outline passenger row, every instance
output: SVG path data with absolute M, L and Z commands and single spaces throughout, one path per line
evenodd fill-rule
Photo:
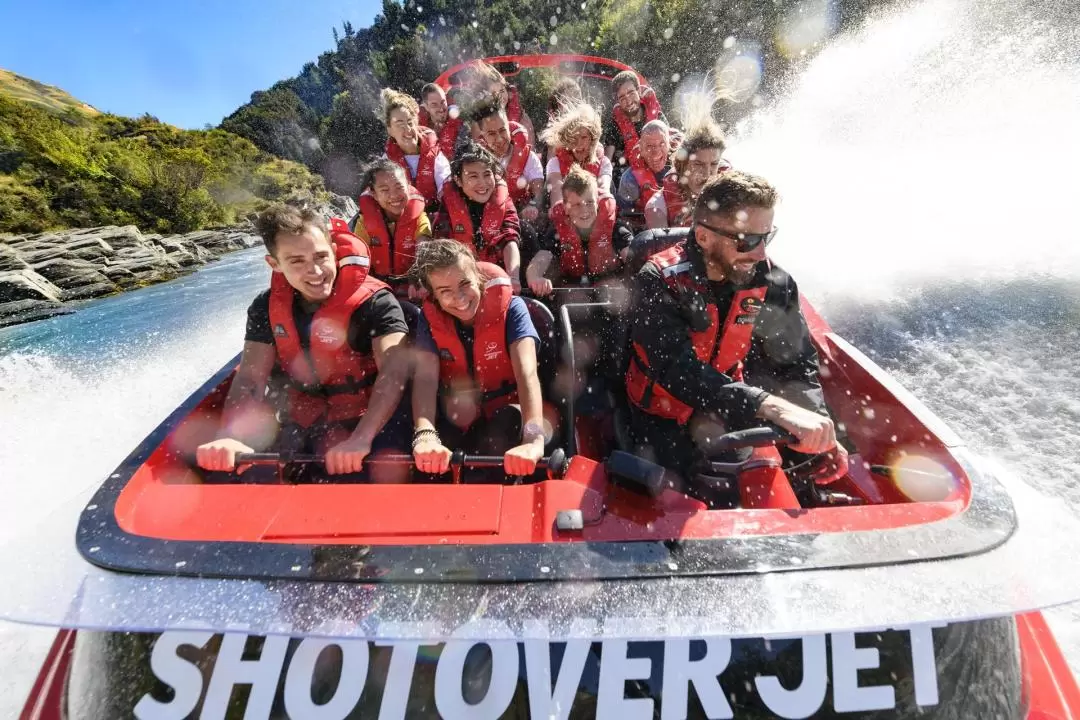
M 616 76 L 614 120 L 624 144 L 607 155 L 599 150 L 602 133 L 596 109 L 573 99 L 572 85 L 560 85 L 562 98 L 540 137 L 550 148 L 546 182 L 537 176 L 538 156 L 527 142 L 532 124 L 510 122 L 515 95 L 480 66 L 474 71 L 488 93 L 467 117 L 446 112 L 440 89 L 424 96 L 425 119 L 439 131 L 419 129 L 420 107 L 409 96 L 384 91 L 387 155 L 367 166 L 354 222 L 325 221 L 310 210 L 276 205 L 257 219 L 273 279 L 250 306 L 243 354 L 228 393 L 217 438 L 198 447 L 197 464 L 234 482 L 237 454 L 265 450 L 322 454 L 327 475 L 307 481 L 371 479 L 363 461 L 374 453 L 410 451 L 420 473 L 445 473 L 453 450 L 503 455 L 506 475 L 531 475 L 560 422 L 551 394 L 583 393 L 575 381 L 541 382 L 544 342 L 533 318 L 550 323 L 551 313 L 536 301 L 517 296 L 521 289 L 521 237 L 528 234 L 525 280 L 536 296 L 550 296 L 556 287 L 611 278 L 630 287 L 626 304 L 604 307 L 563 342 L 599 348 L 616 406 L 622 408 L 632 451 L 671 470 L 675 487 L 702 498 L 700 486 L 716 487 L 710 462 L 745 460 L 745 454 L 717 456 L 709 442 L 724 432 L 772 422 L 795 436 L 797 442 L 780 450 L 785 467 L 809 498 L 813 487 L 846 474 L 846 455 L 824 402 L 817 358 L 793 279 L 766 257 L 778 194 L 764 178 L 728 168 L 722 159 L 723 136 L 711 121 L 675 134 L 660 117 L 659 107 L 633 74 Z M 638 235 L 616 208 L 640 207 L 651 227 L 686 226 Z M 608 190 L 612 165 L 609 155 L 621 150 L 627 161 L 616 198 Z M 468 122 L 481 141 L 457 137 Z M 544 192 L 553 204 L 541 214 Z M 443 153 L 453 139 L 452 161 Z

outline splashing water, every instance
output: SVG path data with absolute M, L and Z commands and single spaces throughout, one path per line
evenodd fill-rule
M 782 229 L 769 252 L 793 275 L 838 332 L 852 340 L 931 407 L 974 448 L 1080 511 L 1080 343 L 1080 228 L 1072 213 L 1080 148 L 1080 17 L 1074 7 L 1052 4 L 933 0 L 875 16 L 857 31 L 832 43 L 795 78 L 789 93 L 736 129 L 729 157 L 736 167 L 767 176 L 784 196 L 775 221 Z M 1048 613 L 1075 672 L 1080 668 L 1080 616 L 1074 607 Z

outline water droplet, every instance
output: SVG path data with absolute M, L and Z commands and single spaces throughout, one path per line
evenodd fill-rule
M 460 114 L 460 109 L 457 105 L 453 105 L 449 107 L 448 112 L 449 117 L 453 119 L 457 119 Z
M 94 546 L 88 549 L 90 553 L 95 553 L 99 551 L 100 550 L 100 546 Z
M 414 574 L 419 575 L 423 574 L 424 570 L 423 568 L 415 568 L 414 570 Z
M 186 561 L 179 561 L 175 563 L 175 567 L 178 568 L 182 568 L 186 566 Z
M 723 48 L 728 49 L 732 48 L 735 44 L 736 40 L 734 36 L 727 36 L 723 42 Z
M 550 572 L 550 567 L 548 566 L 540 566 L 540 571 L 545 574 Z
M 663 35 L 664 39 L 671 39 L 674 33 L 673 28 L 669 27 L 663 31 Z
M 557 45 L 558 43 L 558 38 L 556 34 L 552 33 L 549 39 L 549 43 L 552 45 Z
M 298 572 L 302 569 L 302 565 L 295 565 L 290 568 L 292 572 Z
M 681 74 L 679 73 L 673 73 L 671 77 L 671 81 L 677 83 L 681 78 Z
M 406 24 L 402 23 L 400 26 L 403 31 L 408 32 L 410 31 L 410 27 Z
M 440 15 L 438 19 L 440 26 L 445 26 L 446 22 L 444 17 Z
M 673 562 L 668 562 L 667 566 L 669 570 L 674 571 L 678 570 L 678 566 L 677 563 Z
M 520 50 L 521 45 L 520 42 L 516 41 L 515 40 L 513 44 L 515 49 L 516 50 Z
M 478 21 L 474 20 L 471 23 L 471 24 L 474 29 L 478 27 Z
M 98 505 L 96 504 L 92 504 L 87 506 L 87 510 L 93 510 L 97 509 Z

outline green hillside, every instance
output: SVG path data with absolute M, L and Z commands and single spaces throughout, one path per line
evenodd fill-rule
M 273 200 L 296 198 L 323 200 L 327 197 L 322 180 L 300 164 L 275 157 L 241 137 L 220 129 L 205 131 L 182 130 L 151 117 L 129 118 L 101 113 L 62 91 L 0 70 L 0 232 L 32 232 L 58 228 L 133 224 L 149 232 L 184 232 L 238 221 Z
M 101 114 L 97 109 L 76 99 L 61 89 L 27 78 L 4 69 L 0 69 L 0 95 L 19 100 L 39 106 L 47 110 L 61 114 L 72 109 L 89 116 L 95 116 Z

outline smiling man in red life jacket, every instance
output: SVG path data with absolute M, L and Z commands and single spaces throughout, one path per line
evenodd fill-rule
M 226 400 L 219 439 L 197 448 L 198 466 L 211 471 L 233 471 L 237 455 L 275 444 L 282 451 L 325 453 L 325 468 L 331 475 L 360 472 L 365 457 L 374 450 L 403 444 L 388 423 L 399 404 L 409 371 L 402 344 L 408 330 L 402 309 L 385 284 L 368 275 L 368 251 L 342 221 L 334 221 L 329 233 L 322 219 L 312 211 L 278 205 L 263 212 L 255 223 L 267 249 L 266 261 L 273 270 L 270 290 L 260 294 L 250 306 L 243 353 Z M 280 431 L 266 395 L 268 383 L 275 371 L 285 377 L 287 400 Z
M 506 184 L 501 177 L 502 170 L 495 156 L 485 148 L 470 142 L 461 147 L 452 164 L 453 181 L 445 186 L 442 207 L 435 221 L 437 235 L 463 242 L 481 261 L 502 265 L 509 276 L 515 293 L 520 292 L 520 225 L 517 213 Z
M 419 112 L 420 125 L 435 131 L 438 137 L 440 149 L 446 158 L 451 158 L 460 135 L 464 124 L 458 106 L 448 106 L 446 95 L 442 88 L 437 84 L 429 83 L 420 91 L 421 102 Z
M 619 73 L 612 79 L 611 84 L 615 103 L 605 125 L 602 139 L 607 157 L 620 167 L 636 167 L 642 164 L 636 148 L 643 126 L 650 121 L 657 120 L 667 121 L 654 91 L 650 87 L 642 86 L 636 73 L 630 69 Z
M 635 278 L 634 299 L 628 316 L 632 344 L 626 382 L 634 438 L 642 451 L 687 479 L 709 454 L 709 440 L 719 434 L 756 425 L 763 419 L 794 433 L 799 443 L 781 450 L 786 468 L 820 463 L 819 481 L 835 479 L 846 471 L 846 458 L 837 445 L 834 424 L 827 412 L 819 379 L 818 359 L 799 305 L 798 288 L 791 277 L 767 259 L 765 249 L 776 231 L 773 222 L 777 192 L 761 178 L 733 170 L 709 181 L 698 198 L 690 237 L 649 259 Z
M 365 169 L 362 179 L 362 193 L 358 200 L 359 212 L 352 222 L 352 230 L 367 245 L 370 257 L 370 274 L 388 283 L 399 297 L 410 295 L 408 273 L 415 258 L 417 244 L 431 237 L 431 224 L 424 210 L 424 198 L 408 184 L 404 170 L 388 159 L 380 158 L 369 164 Z
M 670 130 L 663 120 L 654 120 L 647 123 L 642 127 L 638 149 L 642 165 L 628 167 L 623 173 L 619 183 L 617 198 L 620 209 L 634 214 L 635 218 L 631 223 L 635 230 L 643 230 L 645 223 L 644 211 L 647 203 L 660 192 L 666 178 L 673 172 L 669 162 L 671 146 L 669 141 Z
M 709 118 L 688 128 L 681 146 L 673 153 L 673 170 L 664 177 L 662 188 L 647 201 L 645 209 L 646 227 L 651 229 L 688 226 L 692 224 L 693 205 L 708 180 L 731 169 L 731 165 L 722 157 L 726 144 L 724 134 L 718 125 Z
M 493 97 L 474 105 L 470 112 L 470 119 L 476 123 L 481 134 L 482 144 L 498 158 L 508 189 L 522 220 L 533 224 L 537 221 L 543 193 L 544 175 L 539 156 L 532 150 L 528 134 L 523 126 L 508 119 L 505 111 Z
M 507 274 L 496 265 L 477 261 L 466 247 L 451 240 L 432 240 L 421 246 L 413 272 L 428 292 L 416 333 L 417 354 L 413 379 L 414 455 L 419 470 L 431 473 L 446 472 L 452 448 L 486 454 L 503 453 L 506 475 L 530 475 L 542 455 L 546 439 L 537 358 L 539 338 L 523 299 L 512 295 Z
M 434 131 L 419 126 L 419 106 L 412 97 L 391 89 L 384 89 L 381 94 L 383 119 L 388 135 L 385 149 L 386 157 L 399 165 L 408 173 L 410 182 L 425 198 L 427 210 L 433 211 L 437 208 L 444 184 L 450 173 L 449 162 L 441 151 L 438 138 Z
M 552 293 L 553 284 L 560 286 L 596 281 L 619 271 L 623 265 L 624 252 L 633 238 L 633 232 L 618 219 L 615 198 L 609 195 L 598 195 L 595 177 L 575 165 L 563 181 L 563 202 L 553 210 L 553 226 L 541 240 L 539 249 L 528 266 L 526 276 L 529 288 L 538 296 L 546 296 Z

